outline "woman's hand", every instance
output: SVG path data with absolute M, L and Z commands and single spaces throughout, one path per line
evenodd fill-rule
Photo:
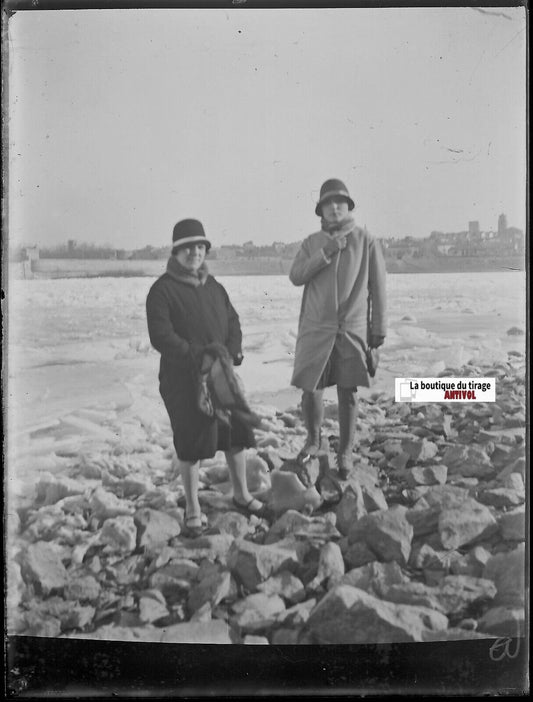
M 377 348 L 384 344 L 385 336 L 372 334 L 371 333 L 368 343 L 370 348 Z
M 337 234 L 332 236 L 330 240 L 323 248 L 324 252 L 328 258 L 334 256 L 338 251 L 342 250 L 346 247 L 347 241 L 346 235 Z

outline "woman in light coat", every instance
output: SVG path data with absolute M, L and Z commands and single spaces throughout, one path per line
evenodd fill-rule
M 366 360 L 366 352 L 383 344 L 386 332 L 386 277 L 385 264 L 379 243 L 364 229 L 357 226 L 350 212 L 355 206 L 342 180 L 331 179 L 323 183 L 315 212 L 321 219 L 321 230 L 306 238 L 295 258 L 289 276 L 293 285 L 304 286 L 295 356 L 292 384 L 303 390 L 302 411 L 308 437 L 298 457 L 304 461 L 324 448 L 321 433 L 324 387 L 337 385 L 339 422 L 339 442 L 337 461 L 341 478 L 347 478 L 353 466 L 353 450 L 357 413 L 356 387 L 371 385 Z

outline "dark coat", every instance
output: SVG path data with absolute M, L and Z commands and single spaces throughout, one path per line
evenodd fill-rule
M 230 427 L 224 427 L 214 418 L 207 417 L 197 409 L 197 387 L 198 367 L 203 347 L 214 342 L 222 343 L 235 361 L 242 357 L 241 345 L 242 337 L 239 318 L 223 286 L 205 272 L 199 280 L 182 274 L 172 256 L 166 271 L 152 286 L 147 297 L 146 306 L 149 336 L 152 346 L 161 353 L 159 378 L 161 395 L 165 403 L 171 421 L 177 454 L 180 459 L 194 461 L 214 456 L 216 450 L 228 450 L 233 447 L 254 446 L 253 432 L 235 420 Z

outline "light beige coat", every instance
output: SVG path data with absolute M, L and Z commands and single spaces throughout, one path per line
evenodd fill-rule
M 294 371 L 291 382 L 294 386 L 311 391 L 315 389 L 333 349 L 338 334 L 344 335 L 363 357 L 369 333 L 386 336 L 386 274 L 385 265 L 379 242 L 365 230 L 356 227 L 347 235 L 347 247 L 329 260 L 322 250 L 332 235 L 324 231 L 316 232 L 305 239 L 292 265 L 289 275 L 291 282 L 296 286 L 304 285 L 295 355 Z M 353 379 L 356 385 L 370 386 L 370 379 L 363 361 L 358 377 Z

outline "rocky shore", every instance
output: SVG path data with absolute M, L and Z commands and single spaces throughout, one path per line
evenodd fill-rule
M 251 490 L 272 507 L 270 519 L 245 516 L 233 509 L 227 469 L 222 454 L 202 463 L 200 500 L 210 522 L 207 532 L 196 540 L 181 536 L 184 513 L 183 489 L 176 468 L 170 430 L 165 424 L 140 418 L 135 409 L 81 410 L 55 425 L 49 473 L 40 471 L 32 494 L 8 503 L 8 628 L 10 634 L 155 642 L 275 644 L 355 644 L 436 641 L 524 635 L 525 563 L 525 357 L 514 350 L 505 362 L 483 367 L 470 365 L 443 370 L 441 377 L 497 377 L 496 403 L 400 404 L 381 392 L 360 400 L 355 471 L 348 481 L 340 481 L 334 466 L 338 428 L 336 404 L 327 404 L 325 425 L 331 449 L 300 470 L 291 459 L 302 445 L 305 433 L 298 408 L 283 412 L 261 405 L 253 407 L 261 417 L 256 449 L 247 452 L 247 468 Z M 81 444 L 72 441 L 72 430 L 89 433 L 92 439 Z M 39 460 L 29 449 L 25 460 Z

